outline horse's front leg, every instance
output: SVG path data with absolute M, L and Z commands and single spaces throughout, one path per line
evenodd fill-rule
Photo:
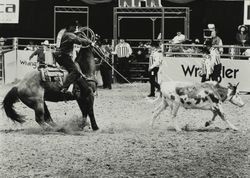
M 44 119 L 46 123 L 53 127 L 57 126 L 56 125 L 56 124 L 51 117 L 50 113 L 46 104 L 44 100 Z
M 44 101 L 40 100 L 37 100 L 37 104 L 36 102 L 34 109 L 35 113 L 35 119 L 38 124 L 45 130 L 47 130 L 49 128 L 47 124 L 45 122 L 44 116 L 45 112 L 44 111 Z
M 87 113 L 90 119 L 91 125 L 91 126 L 94 131 L 99 129 L 96 122 L 94 114 L 94 95 L 92 92 L 87 98 Z
M 77 102 L 82 113 L 82 119 L 83 117 L 82 122 L 83 123 L 79 126 L 82 128 L 86 127 L 84 126 L 88 126 L 90 125 L 87 121 L 87 103 L 86 98 L 84 99 L 80 97 L 77 99 Z

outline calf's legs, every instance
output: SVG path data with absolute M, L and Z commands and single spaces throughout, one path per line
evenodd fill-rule
M 151 124 L 152 129 L 154 124 L 154 123 L 156 119 L 157 119 L 161 112 L 165 110 L 168 106 L 168 104 L 164 99 L 162 102 L 155 110 Z
M 224 115 L 223 109 L 221 105 L 222 104 L 219 104 L 213 108 L 213 116 L 211 120 L 205 123 L 205 127 L 206 127 L 212 124 L 215 119 L 216 116 L 219 115 L 223 121 L 224 121 L 228 124 L 230 128 L 234 130 L 238 130 L 238 128 L 236 127 L 229 121 L 225 118 L 225 113 Z
M 217 115 L 218 115 L 216 111 L 213 111 L 213 116 L 211 120 L 206 122 L 205 125 L 205 127 L 207 127 L 213 123 Z
M 178 110 L 180 106 L 180 104 L 178 103 L 174 104 L 173 105 L 173 106 L 171 110 L 172 120 L 174 121 L 175 129 L 177 132 L 181 131 L 181 129 L 178 124 L 176 117 Z

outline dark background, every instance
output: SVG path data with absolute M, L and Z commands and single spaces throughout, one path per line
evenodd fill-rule
M 117 7 L 117 1 L 113 1 L 109 3 L 90 5 L 78 0 L 20 0 L 20 5 L 19 24 L 0 24 L 0 36 L 7 37 L 29 37 L 50 38 L 54 38 L 54 6 L 89 6 L 89 25 L 94 31 L 94 32 L 99 34 L 104 38 L 113 38 L 113 7 Z M 220 1 L 198 0 L 193 2 L 184 4 L 178 4 L 162 1 L 162 5 L 165 7 L 190 7 L 191 10 L 190 15 L 190 38 L 192 39 L 197 38 L 202 39 L 203 28 L 207 28 L 207 23 L 214 23 L 219 31 L 219 35 L 225 44 L 234 44 L 238 25 L 243 24 L 243 17 L 244 1 Z M 126 22 L 126 19 L 121 25 L 123 33 L 121 33 L 123 38 L 134 37 L 142 38 L 152 31 L 151 26 L 146 20 L 140 20 L 136 22 L 133 20 Z M 72 21 L 82 16 L 76 15 L 63 15 L 59 14 L 57 19 L 59 24 L 67 23 L 67 21 Z M 183 28 L 181 23 L 168 21 L 166 25 L 166 30 L 179 28 Z M 171 37 L 174 32 L 170 30 L 171 31 L 167 37 Z M 85 19 L 83 14 L 82 18 Z

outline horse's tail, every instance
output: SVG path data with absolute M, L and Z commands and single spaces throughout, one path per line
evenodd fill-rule
M 14 103 L 15 103 L 19 100 L 17 87 L 13 87 L 7 94 L 4 99 L 2 104 L 6 114 L 11 120 L 15 122 L 16 121 L 20 123 L 22 123 L 26 121 L 22 119 L 22 116 L 17 113 L 14 109 Z

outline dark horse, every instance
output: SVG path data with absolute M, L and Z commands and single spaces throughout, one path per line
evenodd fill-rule
M 94 93 L 96 89 L 96 82 L 94 78 L 95 69 L 95 65 L 93 53 L 93 47 L 88 47 L 84 48 L 81 48 L 75 61 L 79 64 L 83 74 L 85 75 L 87 79 L 81 77 L 75 82 L 73 91 L 73 95 L 65 94 L 60 92 L 61 85 L 57 82 L 44 82 L 39 71 L 34 71 L 28 74 L 23 78 L 18 85 L 14 87 L 8 92 L 3 101 L 3 107 L 7 115 L 12 121 L 22 123 L 24 122 L 23 117 L 17 113 L 14 109 L 14 103 L 20 100 L 27 106 L 35 111 L 35 118 L 36 122 L 44 128 L 53 127 L 55 126 L 55 124 L 51 117 L 50 113 L 45 102 L 46 101 L 50 101 L 55 102 L 69 100 L 76 100 L 79 106 L 82 113 L 83 119 L 83 126 L 88 115 L 90 119 L 92 130 L 99 130 L 95 120 L 93 105 L 94 105 Z M 80 80 L 87 80 L 88 88 L 82 86 Z

